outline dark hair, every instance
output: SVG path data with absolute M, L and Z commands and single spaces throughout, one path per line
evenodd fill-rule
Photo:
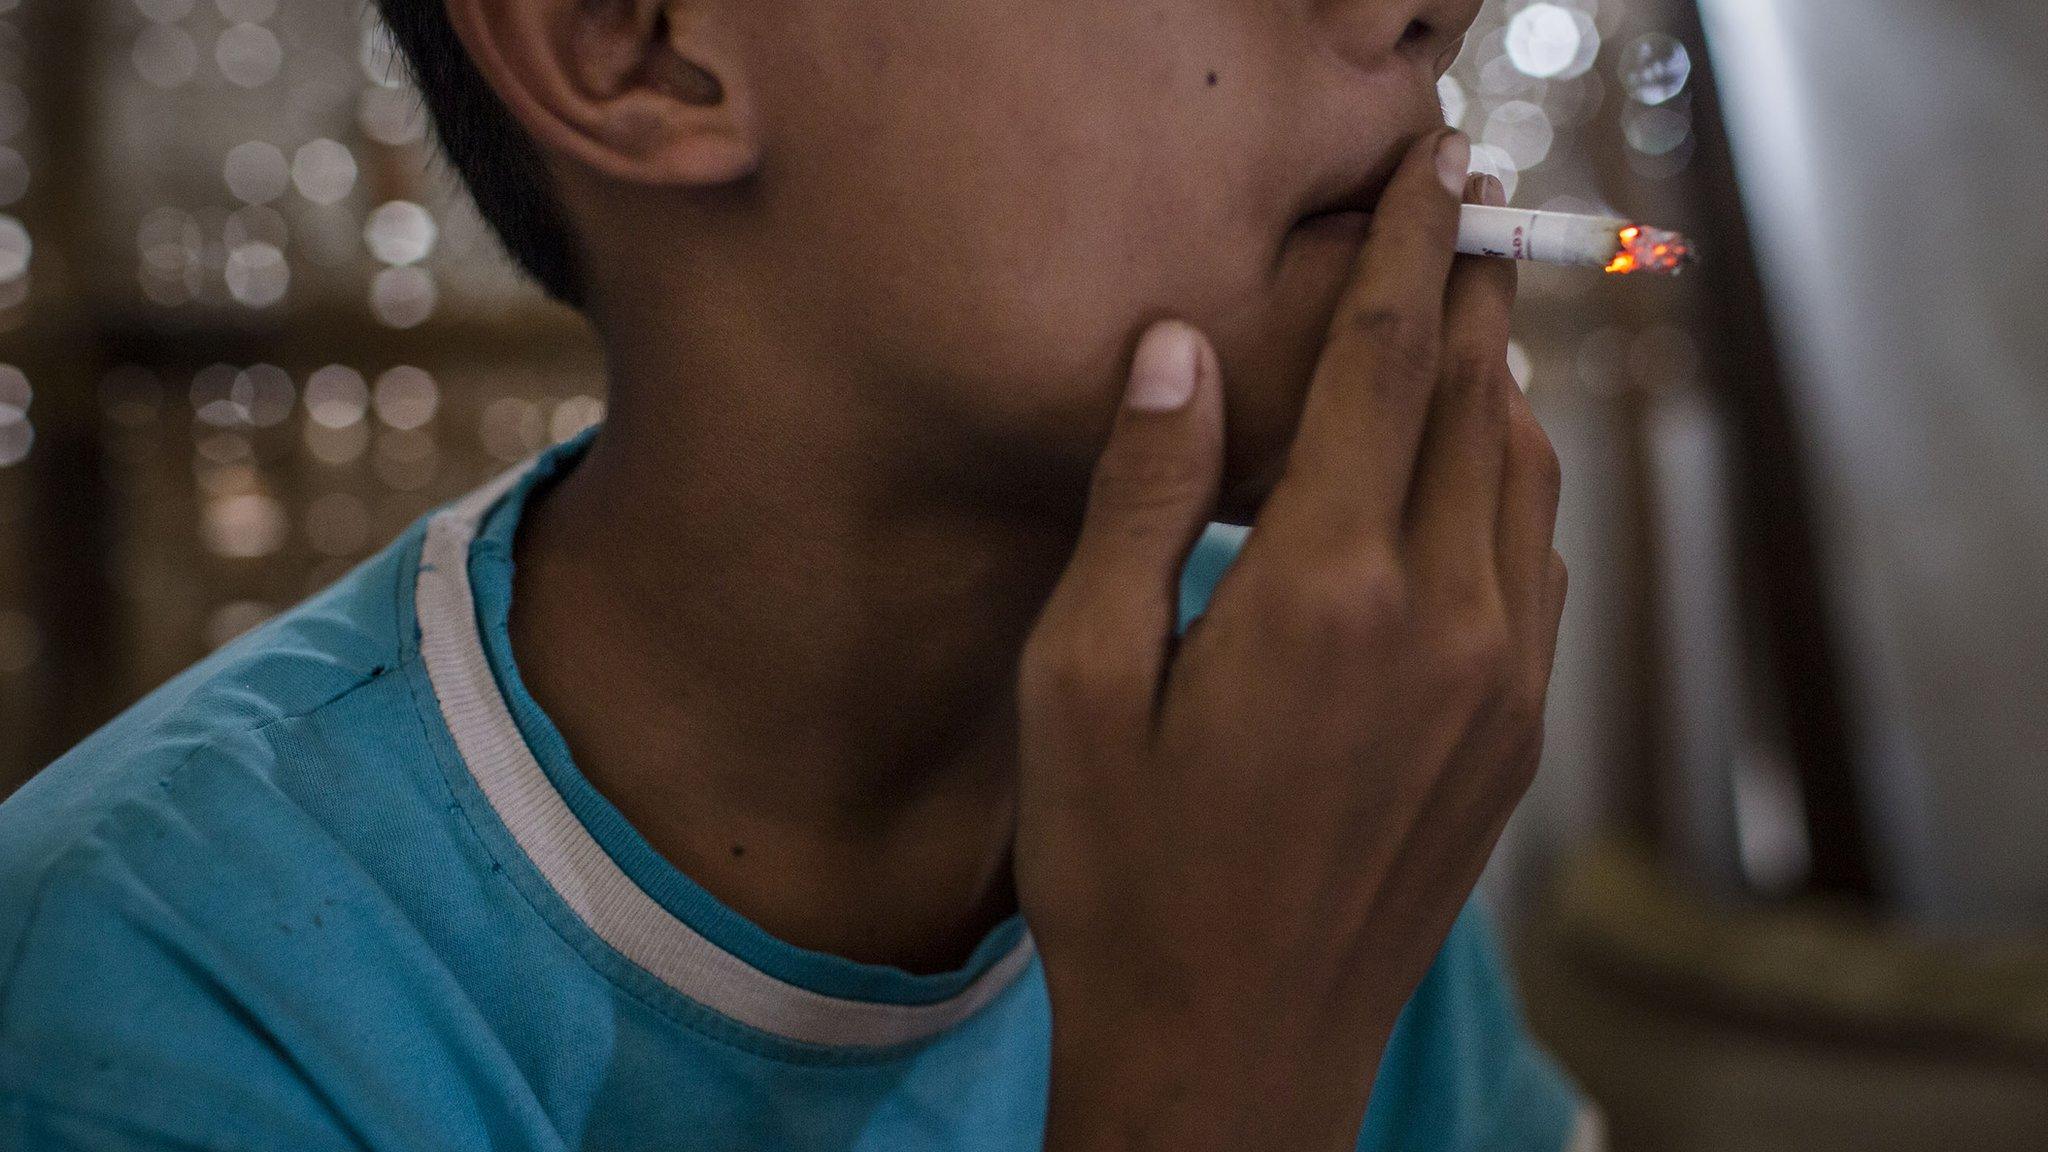
M 550 296 L 576 309 L 584 305 L 584 291 L 573 230 L 555 197 L 540 152 L 474 66 L 448 18 L 444 0 L 374 0 L 422 95 L 439 143 L 460 174 L 480 212 L 513 257 Z

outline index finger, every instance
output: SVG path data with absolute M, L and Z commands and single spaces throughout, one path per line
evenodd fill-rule
M 1306 500 L 1337 515 L 1346 536 L 1378 534 L 1390 538 L 1398 532 L 1423 427 L 1437 380 L 1444 307 L 1470 153 L 1469 139 L 1449 129 L 1426 136 L 1412 146 L 1380 200 L 1350 279 L 1332 318 L 1325 346 L 1313 375 L 1284 476 L 1267 503 Z

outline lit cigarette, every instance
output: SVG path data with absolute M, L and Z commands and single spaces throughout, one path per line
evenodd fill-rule
M 1457 250 L 1464 254 L 1600 268 L 1613 274 L 1648 273 L 1675 275 L 1695 258 L 1691 244 L 1679 233 L 1645 226 L 1623 219 L 1469 204 L 1462 207 Z

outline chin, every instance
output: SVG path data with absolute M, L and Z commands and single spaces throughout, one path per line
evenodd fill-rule
M 1289 320 L 1235 357 L 1227 346 L 1217 348 L 1224 363 L 1225 413 L 1225 463 L 1222 490 L 1213 519 L 1227 523 L 1249 526 L 1283 475 L 1306 403 L 1312 377 L 1324 343 L 1331 307 L 1318 306 L 1304 310 L 1288 310 Z
M 1309 376 L 1305 370 L 1226 381 L 1225 462 L 1221 491 L 1212 520 L 1250 526 L 1284 473 L 1292 442 L 1299 426 Z

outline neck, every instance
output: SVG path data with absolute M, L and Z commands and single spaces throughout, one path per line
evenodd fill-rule
M 790 348 L 727 330 L 678 348 L 611 350 L 611 415 L 579 465 L 530 504 L 517 536 L 511 635 L 527 685 L 563 732 L 580 768 L 666 858 L 767 932 L 800 946 L 923 972 L 957 967 L 987 931 L 1016 908 L 1008 874 L 1016 763 L 1014 671 L 1023 640 L 1070 550 L 1079 514 L 1006 512 L 962 497 L 963 446 L 934 442 L 930 426 L 872 401 L 884 394 Z

